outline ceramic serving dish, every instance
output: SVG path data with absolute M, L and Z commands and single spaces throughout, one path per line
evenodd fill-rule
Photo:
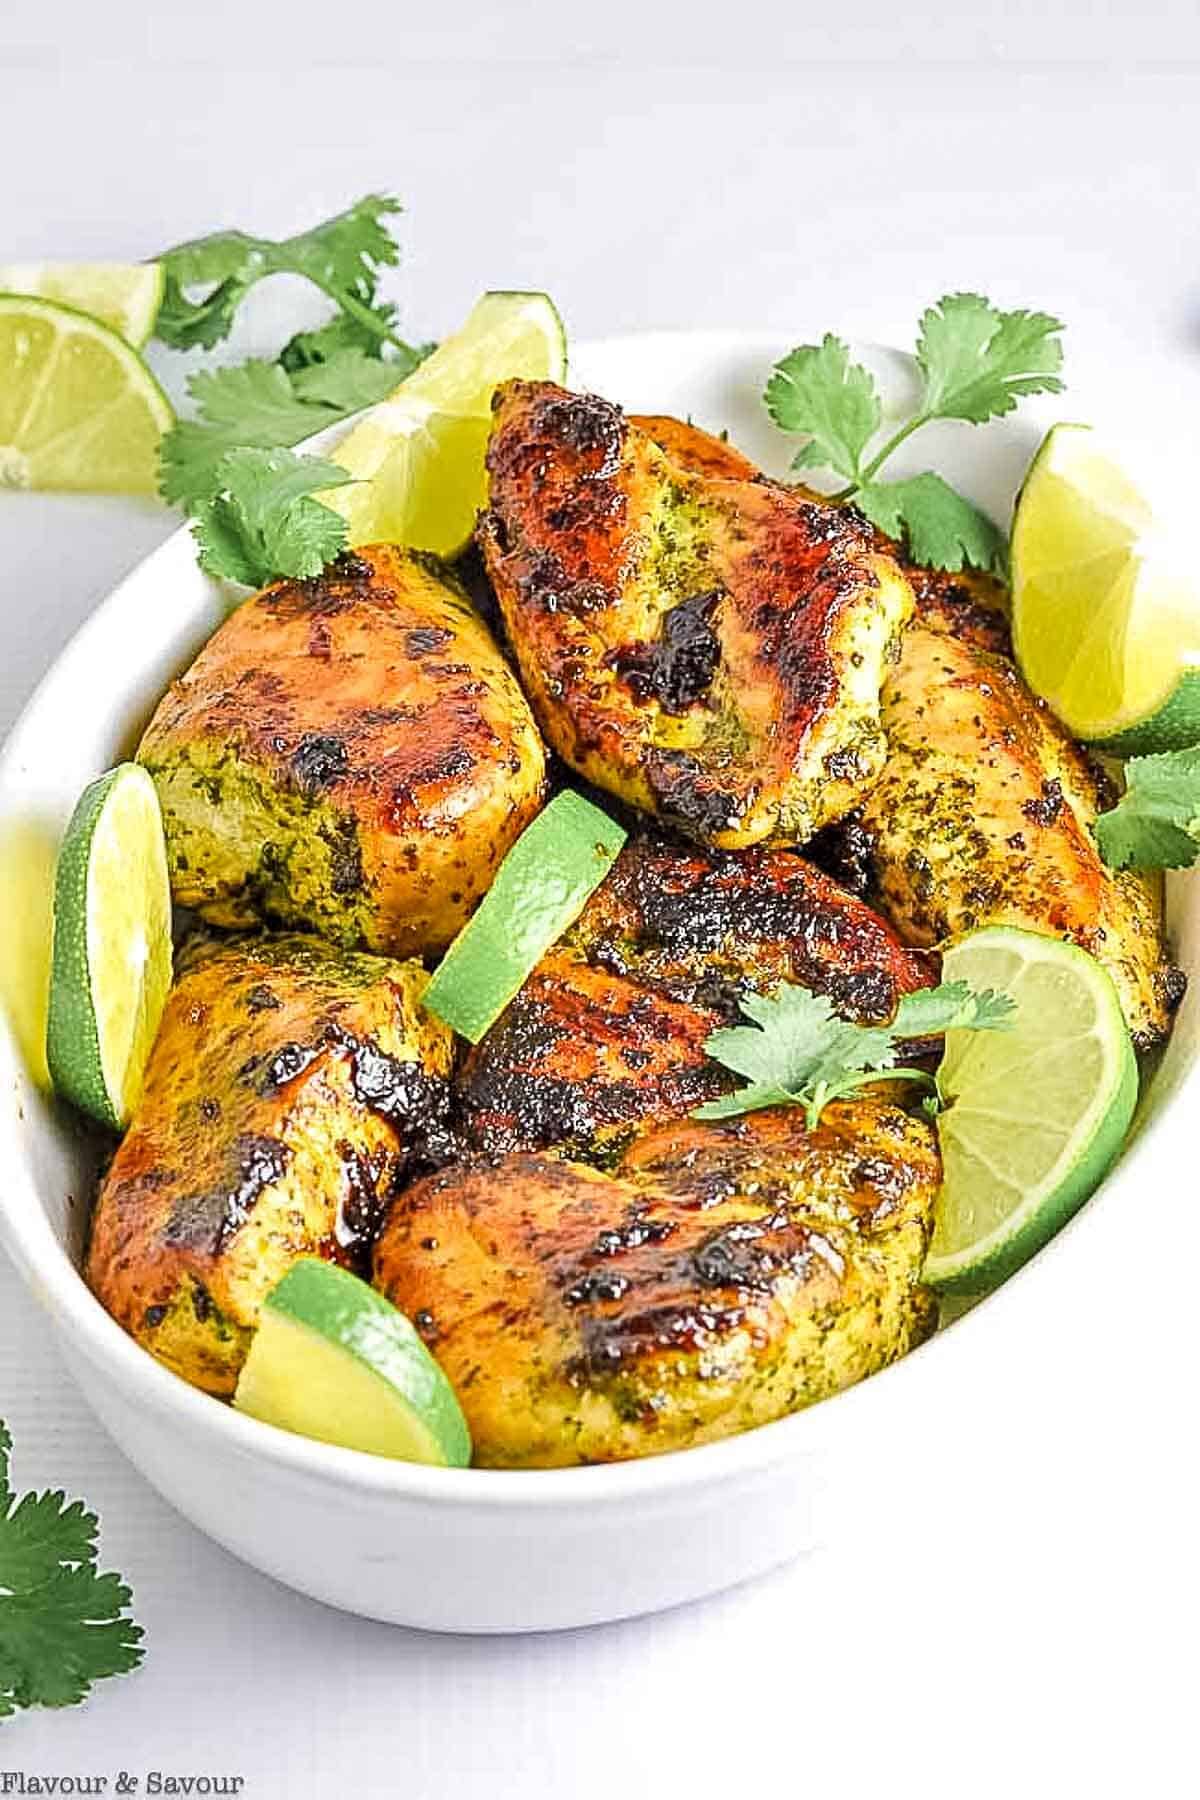
M 241 1558 L 302 1591 L 364 1615 L 433 1629 L 488 1632 L 566 1627 L 657 1609 L 730 1585 L 830 1538 L 852 1514 L 847 1497 L 907 1446 L 929 1443 L 967 1372 L 978 1405 L 1002 1379 L 1013 1342 L 1054 1352 L 1056 1314 L 1071 1284 L 1117 1251 L 1133 1206 L 1154 1186 L 1154 1169 L 1182 1151 L 1187 1128 L 1179 1090 L 1196 1082 L 1200 981 L 1195 981 L 1169 1048 L 1146 1092 L 1134 1137 L 1099 1195 L 1020 1276 L 903 1362 L 825 1405 L 716 1445 L 623 1465 L 526 1473 L 433 1469 L 368 1457 L 290 1435 L 237 1414 L 166 1372 L 115 1325 L 84 1285 L 78 1266 L 94 1180 L 93 1148 L 69 1112 L 46 1094 L 30 1074 L 17 1030 L 0 1020 L 0 1227 L 5 1245 L 53 1323 L 67 1366 L 119 1446 L 177 1510 Z M 131 751 L 164 686 L 184 668 L 223 615 L 226 599 L 199 571 L 186 530 L 151 555 L 98 609 L 51 669 L 25 710 L 0 759 L 0 868 L 9 966 L 43 929 L 54 846 L 82 786 Z M 721 430 L 769 469 L 782 470 L 789 452 L 758 404 L 765 373 L 786 345 L 761 335 L 677 333 L 623 337 L 578 346 L 571 379 L 637 411 L 675 413 Z M 982 429 L 940 425 L 923 434 L 903 472 L 936 465 L 1004 522 L 1032 450 L 1056 408 L 1042 406 Z M 1171 878 L 1168 909 L 1176 954 L 1187 970 L 1200 971 L 1200 882 Z M 891 409 L 903 407 L 914 373 L 899 353 L 868 351 Z M 1069 416 L 1089 416 L 1086 398 L 1072 395 Z

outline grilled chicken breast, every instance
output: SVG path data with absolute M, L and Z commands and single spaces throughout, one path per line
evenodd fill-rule
M 489 453 L 490 505 L 478 536 L 530 700 L 546 736 L 565 761 L 591 781 L 700 842 L 731 849 L 761 843 L 798 844 L 854 806 L 878 775 L 885 753 L 878 701 L 884 666 L 913 602 L 899 564 L 851 511 L 821 506 L 764 477 L 722 443 L 674 420 L 630 420 L 608 402 L 543 383 L 509 382 L 498 391 Z
M 882 776 L 865 801 L 862 814 L 875 898 L 908 943 L 924 946 L 989 923 L 1008 924 L 1069 939 L 1095 955 L 1114 979 L 1135 1042 L 1142 1050 L 1164 1039 L 1184 981 L 1165 953 L 1159 887 L 1140 873 L 1111 871 L 1102 861 L 1089 825 L 1113 797 L 1106 777 L 1026 687 L 1011 656 L 1001 589 L 984 578 L 951 577 L 926 571 L 912 574 L 918 597 L 918 614 L 904 635 L 901 658 L 884 679 L 883 715 L 891 750 Z
M 615 1460 L 685 1448 L 755 1426 L 834 1394 L 903 1354 L 932 1327 L 933 1308 L 919 1282 L 940 1170 L 933 1129 L 886 1102 L 867 1095 L 828 1107 L 817 1130 L 808 1132 L 800 1109 L 781 1109 L 719 1124 L 676 1123 L 635 1143 L 612 1174 L 534 1154 L 452 1169 L 414 1184 L 393 1203 L 375 1252 L 375 1284 L 415 1321 L 454 1385 L 469 1421 L 477 1463 L 500 1467 L 537 1467 Z
M 874 1023 L 890 1020 L 901 995 L 932 980 L 930 961 L 906 949 L 879 918 L 792 852 L 757 849 L 740 853 L 683 849 L 649 836 L 633 838 L 566 937 L 546 956 L 481 1044 L 469 1054 L 456 1080 L 456 1125 L 470 1147 L 492 1154 L 552 1146 L 580 1159 L 610 1161 L 640 1124 L 684 1115 L 733 1084 L 725 1071 L 705 1056 L 709 1032 L 738 1018 L 738 997 L 749 989 L 768 992 L 785 979 L 829 995 L 844 1017 Z
M 386 1199 L 445 1119 L 452 1048 L 450 1031 L 417 1006 L 427 977 L 419 965 L 340 951 L 301 935 L 200 946 L 184 963 L 162 1019 L 137 1113 L 113 1161 L 96 1203 L 86 1269 L 89 1284 L 116 1320 L 160 1361 L 195 1385 L 222 1396 L 232 1394 L 264 1297 L 298 1254 L 317 1255 L 363 1269 Z
M 217 924 L 237 927 L 267 920 L 312 929 L 339 943 L 406 955 L 440 950 L 450 941 L 490 883 L 496 865 L 541 804 L 545 753 L 523 695 L 485 627 L 451 579 L 431 562 L 391 546 L 378 544 L 343 557 L 315 580 L 279 582 L 247 601 L 219 628 L 185 676 L 170 686 L 137 752 L 155 780 L 162 805 L 175 899 Z

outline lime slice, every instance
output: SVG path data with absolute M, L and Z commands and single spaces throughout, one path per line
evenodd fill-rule
M 157 443 L 174 420 L 170 404 L 140 356 L 108 327 L 82 313 L 48 301 L 0 294 L 0 486 L 92 492 L 152 494 L 157 490 Z
M 122 264 L 116 263 L 23 263 L 0 265 L 0 292 L 42 298 L 65 304 L 102 322 L 135 348 L 141 348 L 151 336 L 162 299 L 165 275 L 161 263 Z
M 57 866 L 46 1048 L 51 1080 L 63 1096 L 105 1124 L 119 1130 L 129 1123 L 141 1092 L 144 1072 L 171 982 L 171 904 L 162 821 L 153 780 L 140 766 L 124 763 L 92 783 L 79 800 L 63 840 Z
M 479 907 L 451 944 L 423 996 L 423 1005 L 473 1043 L 479 1042 L 523 984 L 546 951 L 578 916 L 590 895 L 605 878 L 627 835 L 605 812 L 572 790 L 561 791 L 526 829 L 502 861 L 493 882 Z
M 485 454 L 491 427 L 491 399 L 498 384 L 512 378 L 562 381 L 566 372 L 566 340 L 561 318 L 545 294 L 496 292 L 483 295 L 460 331 L 442 343 L 400 386 L 392 397 L 376 406 L 332 451 L 333 458 L 361 484 L 324 493 L 321 500 L 347 518 L 351 545 L 387 540 L 444 555 L 457 554 L 469 539 L 477 512 L 486 500 Z
M 985 1292 L 1027 1260 L 1063 1225 L 1100 1183 L 1122 1145 L 1137 1098 L 1137 1067 L 1116 990 L 1106 971 L 1087 953 L 1058 939 L 998 926 L 971 934 L 950 947 L 943 959 L 943 979 L 1010 994 L 1017 1002 L 1011 1029 L 994 1032 L 950 1031 L 938 1078 L 947 1106 L 937 1119 L 944 1166 L 935 1229 L 923 1279 L 945 1292 Z
M 1200 740 L 1200 583 L 1185 551 L 1169 543 L 1144 495 L 1083 425 L 1055 425 L 1032 463 L 1017 505 L 1012 540 L 1014 642 L 1024 676 L 1074 734 L 1118 755 L 1173 749 Z
M 233 1398 L 237 1409 L 285 1430 L 333 1444 L 399 1460 L 457 1467 L 467 1466 L 471 1455 L 470 1433 L 453 1388 L 405 1315 L 359 1278 L 329 1262 L 300 1257 L 268 1296 Z

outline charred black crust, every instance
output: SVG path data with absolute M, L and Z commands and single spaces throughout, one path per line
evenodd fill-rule
M 847 893 L 864 899 L 876 890 L 876 836 L 863 824 L 861 812 L 856 811 L 837 822 L 823 828 L 805 845 L 805 857 L 839 884 Z
M 413 627 L 405 633 L 404 645 L 407 655 L 414 659 L 419 659 L 442 648 L 452 640 L 453 634 L 447 628 L 435 626 Z
M 910 955 L 893 941 L 882 921 L 793 851 L 676 851 L 651 836 L 642 836 L 627 844 L 605 885 L 624 938 L 586 937 L 588 916 L 585 912 L 578 935 L 590 960 L 614 973 L 630 973 L 679 999 L 698 1002 L 730 1015 L 768 950 L 785 960 L 788 977 L 829 996 L 845 1018 L 876 1023 L 891 1018 L 899 996 L 898 970 Z M 669 975 L 659 966 L 664 962 L 675 967 Z
M 218 1257 L 232 1236 L 248 1218 L 260 1193 L 284 1177 L 292 1159 L 291 1149 L 279 1140 L 262 1134 L 244 1132 L 230 1146 L 228 1179 L 209 1193 L 185 1195 L 175 1202 L 164 1232 L 164 1242 L 173 1247 L 181 1247 Z
M 1043 827 L 1052 826 L 1058 819 L 1066 802 L 1061 782 L 1057 777 L 1042 780 L 1039 797 L 1025 801 L 1021 809 L 1022 813 L 1030 822 Z
M 306 733 L 290 760 L 291 773 L 301 792 L 307 797 L 313 797 L 342 779 L 349 772 L 349 759 L 345 742 L 337 735 Z
M 654 748 L 647 753 L 645 761 L 646 779 L 662 817 L 689 836 L 704 840 L 735 827 L 755 797 L 751 794 L 724 791 L 712 784 L 712 777 L 695 757 L 683 750 Z
M 723 591 L 719 589 L 711 589 L 682 600 L 663 615 L 658 638 L 649 644 L 631 646 L 612 653 L 611 664 L 637 700 L 655 699 L 664 711 L 678 715 L 707 695 L 720 662 L 721 646 L 712 622 Z

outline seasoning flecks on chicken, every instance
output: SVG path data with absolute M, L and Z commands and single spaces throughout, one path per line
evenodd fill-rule
M 375 1284 L 415 1321 L 455 1387 L 469 1422 L 477 1464 L 499 1467 L 540 1467 L 615 1460 L 682 1449 L 762 1424 L 836 1393 L 902 1355 L 932 1330 L 934 1307 L 919 1283 L 940 1169 L 933 1129 L 875 1095 L 827 1106 L 817 1129 L 807 1130 L 801 1109 L 781 1109 L 719 1124 L 675 1123 L 637 1141 L 612 1174 L 530 1153 L 451 1169 L 418 1182 L 394 1201 L 375 1251 Z
M 885 679 L 882 710 L 891 748 L 883 775 L 863 805 L 861 826 L 869 842 L 873 897 L 908 942 L 925 946 L 986 924 L 1007 924 L 1068 939 L 1094 954 L 1114 979 L 1135 1043 L 1143 1049 L 1164 1039 L 1184 981 L 1165 953 L 1159 883 L 1138 873 L 1112 871 L 1103 862 L 1090 826 L 1113 797 L 1107 778 L 1025 685 L 1011 656 L 1001 588 L 984 577 L 951 576 L 923 570 L 913 574 L 918 614 L 904 635 L 901 658 Z
M 411 1169 L 447 1111 L 452 1039 L 449 1030 L 418 1007 L 427 977 L 420 965 L 342 951 L 296 935 L 195 946 L 172 989 L 148 1066 L 141 1101 L 97 1197 L 86 1269 L 90 1285 L 114 1318 L 154 1356 L 193 1384 L 219 1395 L 232 1394 L 264 1298 L 298 1255 L 317 1255 L 363 1269 L 392 1187 Z
M 796 844 L 853 807 L 876 778 L 886 750 L 878 712 L 882 672 L 913 601 L 900 566 L 859 519 L 757 475 L 736 452 L 679 421 L 628 418 L 613 404 L 543 383 L 509 382 L 497 392 L 489 452 L 490 508 L 479 525 L 481 547 L 531 703 L 548 740 L 568 764 L 597 785 L 701 842 L 733 849 L 763 842 Z
M 452 579 L 432 562 L 386 544 L 345 555 L 315 580 L 278 582 L 240 605 L 161 701 L 137 754 L 154 777 L 162 805 L 174 897 L 215 924 L 238 927 L 268 921 L 311 929 L 339 943 L 404 955 L 443 949 L 489 886 L 497 864 L 541 804 L 545 753 L 524 697 L 492 638 Z
M 550 1147 L 587 1160 L 611 1158 L 645 1122 L 683 1115 L 732 1086 L 730 1075 L 704 1053 L 711 1031 L 738 1018 L 738 997 L 751 989 L 767 993 L 786 980 L 828 995 L 842 1016 L 867 1024 L 890 1021 L 900 997 L 934 978 L 928 959 L 905 949 L 882 920 L 791 851 L 758 849 L 739 853 L 680 848 L 651 836 L 633 838 L 565 938 L 545 957 L 484 1040 L 470 1053 L 456 1080 L 456 1126 L 470 1147 L 491 1153 Z

